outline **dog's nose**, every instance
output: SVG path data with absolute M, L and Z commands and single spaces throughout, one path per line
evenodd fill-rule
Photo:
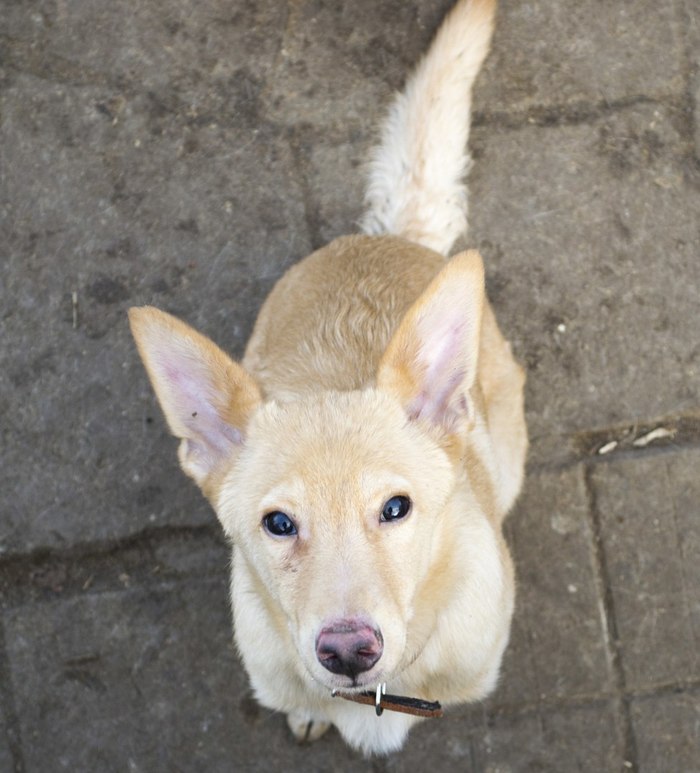
M 373 628 L 364 621 L 350 619 L 336 621 L 322 629 L 316 641 L 316 652 L 318 660 L 325 668 L 333 673 L 346 675 L 354 679 L 359 674 L 371 669 L 381 657 L 383 650 L 383 643 L 380 630 Z

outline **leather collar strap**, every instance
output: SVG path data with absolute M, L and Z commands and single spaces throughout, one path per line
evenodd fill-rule
M 382 695 L 379 704 L 376 703 L 376 697 L 374 692 L 350 693 L 345 693 L 333 691 L 333 695 L 351 701 L 375 707 L 379 716 L 384 709 L 423 717 L 434 718 L 443 717 L 443 710 L 440 703 L 402 696 L 398 696 L 387 694 Z

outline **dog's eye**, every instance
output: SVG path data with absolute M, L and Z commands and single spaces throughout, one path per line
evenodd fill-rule
M 293 536 L 297 534 L 296 526 L 289 516 L 280 511 L 275 511 L 265 515 L 262 520 L 264 528 L 271 534 L 275 536 Z
M 409 512 L 411 508 L 411 500 L 407 497 L 402 495 L 398 495 L 391 498 L 384 504 L 381 515 L 380 520 L 385 522 L 397 520 L 405 517 Z

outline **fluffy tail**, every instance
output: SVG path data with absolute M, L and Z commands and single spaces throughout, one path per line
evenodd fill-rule
M 426 55 L 393 103 L 382 127 L 380 142 L 372 154 L 368 187 L 365 198 L 368 209 L 361 223 L 362 230 L 369 234 L 395 233 L 446 255 L 458 237 L 467 229 L 467 192 L 464 178 L 471 162 L 467 148 L 470 123 L 472 85 L 488 52 L 495 14 L 496 0 L 460 0 L 446 17 Z

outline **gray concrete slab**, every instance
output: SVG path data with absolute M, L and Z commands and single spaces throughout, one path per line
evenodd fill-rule
M 85 594 L 21 605 L 6 612 L 7 650 L 21 730 L 25 771 L 47 771 L 46 760 L 52 760 L 52 771 L 166 770 L 207 771 L 249 770 L 372 771 L 375 765 L 349 752 L 335 732 L 311 747 L 298 747 L 290 738 L 283 718 L 257 706 L 247 689 L 247 679 L 235 657 L 231 642 L 225 580 L 174 581 L 154 586 Z M 429 764 L 441 769 L 497 770 L 502 764 L 536 765 L 556 771 L 569 757 L 577 760 L 573 770 L 612 769 L 619 753 L 614 717 L 607 702 L 583 707 L 544 707 L 535 713 L 480 716 L 479 712 L 449 712 L 445 720 L 427 722 L 415 729 L 405 750 L 387 761 L 386 771 L 419 771 Z
M 12 771 L 14 767 L 14 758 L 10 742 L 10 729 L 8 728 L 4 711 L 4 707 L 0 704 L 0 770 L 5 771 Z
M 597 575 L 582 468 L 578 467 L 564 472 L 540 474 L 529 478 L 523 497 L 510 517 L 508 532 L 517 569 L 518 593 L 512 639 L 505 660 L 500 686 L 488 705 L 537 704 L 559 697 L 598 696 L 612 693 L 613 684 L 604 610 L 600 601 L 600 579 Z
M 695 154 L 696 158 L 700 159 L 700 76 L 696 72 L 694 79 L 693 90 L 694 110 L 693 114 L 694 130 Z
M 357 224 L 363 212 L 363 175 L 366 153 L 362 143 L 357 143 L 357 131 L 346 128 L 306 137 L 303 128 L 298 135 L 310 198 L 314 203 L 314 217 L 309 225 L 315 244 L 320 246 L 341 235 L 357 230 Z M 347 181 L 347 185 L 338 185 L 338 179 Z
M 17 75 L 2 95 L 3 119 L 0 131 L 3 162 L 2 227 L 9 253 L 6 260 L 4 333 L 14 344 L 1 352 L 2 410 L 6 418 L 1 509 L 7 514 L 0 535 L 5 553 L 115 538 L 164 524 L 200 524 L 212 517 L 194 490 L 176 470 L 173 445 L 164 440 L 164 426 L 127 331 L 126 307 L 150 302 L 181 314 L 240 355 L 258 306 L 282 268 L 309 250 L 301 191 L 293 176 L 291 153 L 284 139 L 269 147 L 262 137 L 252 138 L 244 155 L 239 154 L 236 129 L 207 125 L 187 131 L 185 116 L 150 115 L 141 95 L 125 101 L 121 117 L 108 118 L 100 109 L 111 93 L 99 87 L 59 85 L 32 75 Z M 88 517 L 77 503 L 77 493 L 91 504 Z M 171 446 L 164 455 L 153 451 Z
M 402 85 L 411 66 L 422 54 L 445 11 L 452 4 L 447 0 L 390 0 L 380 3 L 364 0 L 341 4 L 312 1 L 292 5 L 276 71 L 270 85 L 273 108 L 271 115 L 281 123 L 309 125 L 326 131 L 350 125 L 366 134 L 374 132 L 377 115 L 381 113 L 391 92 Z
M 700 211 L 700 190 L 686 174 L 687 137 L 679 127 L 680 113 L 659 104 L 641 104 L 578 123 L 547 128 L 526 125 L 519 129 L 484 127 L 474 132 L 475 163 L 471 188 L 472 200 L 471 237 L 483 248 L 491 291 L 504 328 L 528 367 L 528 418 L 533 444 L 531 457 L 535 463 L 565 457 L 570 450 L 568 440 L 579 430 L 686 412 L 700 403 L 700 349 L 687 343 L 697 334 L 697 288 L 700 284 L 700 264 L 697 260 L 697 218 L 690 214 Z
M 687 65 L 691 72 L 689 94 L 692 110 L 692 119 L 694 139 L 694 153 L 696 161 L 700 161 L 700 71 L 697 52 L 700 47 L 700 20 L 693 0 L 685 0 L 683 4 L 684 37 Z
M 694 450 L 669 456 L 626 460 L 598 466 L 592 475 L 622 655 L 622 664 L 628 688 L 644 689 L 665 684 L 680 684 L 700 678 L 700 474 L 700 451 Z
M 683 90 L 684 62 L 679 43 L 684 20 L 676 3 L 666 3 L 662 6 L 652 0 L 640 0 L 632 4 L 616 2 L 601 5 L 592 0 L 565 0 L 553 4 L 537 0 L 509 1 L 500 3 L 499 22 L 494 43 L 494 55 L 487 65 L 486 109 L 496 111 L 515 108 L 522 110 L 571 104 L 623 101 L 643 95 L 659 99 Z
M 632 704 L 632 714 L 641 764 L 639 768 L 640 773 L 651 771 L 675 770 L 693 773 L 700 771 L 700 759 L 697 752 L 700 747 L 700 695 L 696 689 L 684 694 L 669 694 L 636 698 Z
M 488 729 L 481 738 L 477 759 L 477 769 L 486 773 L 498 773 L 502 771 L 611 771 L 623 769 L 624 754 L 616 719 L 616 709 L 611 703 L 597 703 L 581 707 L 563 706 L 515 717 L 503 716 L 488 723 Z
M 18 54 L 26 56 L 26 69 L 56 72 L 56 63 L 66 70 L 55 73 L 62 79 L 80 72 L 80 80 L 92 80 L 136 86 L 140 91 L 156 93 L 162 89 L 171 92 L 169 96 L 213 115 L 240 114 L 240 106 L 229 90 L 231 82 L 240 84 L 241 80 L 231 78 L 245 71 L 258 72 L 269 69 L 278 51 L 287 20 L 286 4 L 278 0 L 233 5 L 222 0 L 209 0 L 193 5 L 185 0 L 175 0 L 165 8 L 157 4 L 144 3 L 135 8 L 122 0 L 91 3 L 87 5 L 59 4 L 35 0 L 23 8 L 10 4 L 4 16 L 4 27 Z M 244 103 L 251 104 L 247 94 Z
M 284 718 L 261 708 L 253 701 L 232 644 L 226 580 L 214 581 L 191 581 L 155 587 L 99 593 L 20 606 L 5 614 L 7 646 L 24 750 L 24 769 L 29 773 L 51 770 L 86 771 L 172 771 L 291 770 L 301 768 L 323 772 L 338 765 L 347 770 L 368 770 L 364 761 L 355 758 L 335 734 L 311 750 L 295 745 L 288 736 Z
M 386 770 L 392 773 L 418 773 L 427 769 L 439 771 L 479 771 L 483 773 L 498 773 L 522 771 L 612 771 L 620 768 L 623 760 L 614 707 L 606 702 L 583 707 L 560 707 L 532 712 L 485 716 L 480 720 L 473 718 L 468 722 L 462 716 L 448 717 L 439 723 L 426 723 L 415 729 L 408 741 L 406 752 L 387 759 Z

